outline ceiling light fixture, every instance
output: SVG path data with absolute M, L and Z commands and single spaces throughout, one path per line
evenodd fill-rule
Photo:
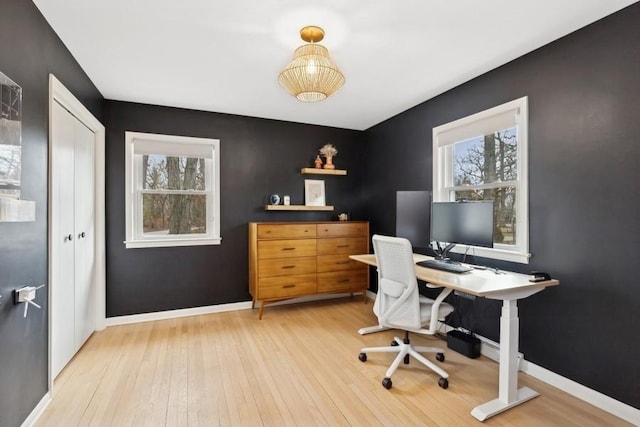
M 345 78 L 329 55 L 328 49 L 322 45 L 316 43 L 324 39 L 324 30 L 316 26 L 306 26 L 300 30 L 300 37 L 307 43 L 296 49 L 292 60 L 279 75 L 278 81 L 287 91 L 301 101 L 308 102 L 322 101 L 333 94 L 344 84 Z

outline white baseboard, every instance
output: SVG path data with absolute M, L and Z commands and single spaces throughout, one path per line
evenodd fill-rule
M 481 354 L 499 363 L 500 353 L 500 347 L 499 343 L 478 335 L 474 334 L 477 338 L 481 340 Z M 518 352 L 518 370 L 522 372 L 523 368 L 524 355 L 521 352 Z
M 246 302 L 242 302 L 209 306 L 191 308 L 139 314 L 133 315 L 110 317 L 106 319 L 106 327 L 152 321 L 162 320 L 199 315 L 250 309 L 252 304 L 250 300 Z
M 640 420 L 640 410 L 605 395 L 546 369 L 526 360 L 522 353 L 518 353 L 519 359 L 519 370 L 561 390 L 600 409 L 618 417 L 634 425 L 638 425 L 638 420 Z M 489 359 L 499 362 L 499 354 L 500 344 L 481 336 L 473 334 L 481 340 L 481 354 Z M 446 326 L 447 332 L 455 328 Z
M 132 315 L 111 317 L 106 319 L 106 327 L 112 326 L 169 319 L 208 314 L 251 309 L 252 301 L 241 302 L 183 309 Z M 351 295 L 348 293 L 341 293 L 339 294 L 321 294 L 289 299 L 275 302 L 268 303 L 269 306 L 274 306 L 321 300 L 340 298 Z M 368 297 L 375 298 L 376 295 L 367 290 Z
M 51 401 L 51 393 L 49 390 L 43 397 L 40 401 L 21 425 L 21 427 L 31 427 L 35 425 L 39 418 L 42 414 Z
M 614 415 L 634 425 L 638 425 L 640 418 L 640 410 L 616 400 L 601 393 L 559 375 L 553 372 L 527 361 L 523 360 L 520 365 L 520 370 L 565 392 L 590 404 Z

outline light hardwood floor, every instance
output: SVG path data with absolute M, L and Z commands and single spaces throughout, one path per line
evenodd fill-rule
M 356 333 L 358 328 L 377 323 L 370 304 L 364 305 L 359 297 L 268 307 L 262 320 L 258 320 L 257 311 L 248 310 L 112 327 L 94 334 L 56 380 L 53 400 L 38 422 L 38 426 L 437 426 L 621 426 L 629 424 L 521 372 L 519 382 L 540 392 L 540 397 L 481 423 L 469 414 L 473 407 L 497 396 L 498 364 L 484 357 L 472 360 L 446 349 L 446 343 L 436 338 L 411 337 L 415 345 L 443 345 L 446 355 L 445 368 L 449 374 L 449 388 L 444 390 L 437 386 L 438 376 L 414 362 L 400 367 L 393 377 L 393 389 L 383 389 L 381 381 L 392 358 L 391 354 L 370 354 L 367 363 L 360 362 L 357 357 L 361 347 L 387 345 L 398 331 L 389 331 L 363 336 Z

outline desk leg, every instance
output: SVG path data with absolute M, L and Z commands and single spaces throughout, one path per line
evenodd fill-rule
M 502 412 L 539 395 L 538 393 L 527 387 L 517 389 L 518 371 L 518 356 L 519 322 L 517 304 L 517 300 L 503 300 L 502 310 L 500 322 L 499 386 L 498 398 L 478 406 L 473 409 L 471 413 L 476 419 L 483 421 L 492 416 Z

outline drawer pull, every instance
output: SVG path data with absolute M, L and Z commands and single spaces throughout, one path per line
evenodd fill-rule
M 337 245 L 338 248 L 347 248 L 351 245 L 345 244 L 341 245 Z
M 295 250 L 295 247 L 286 247 L 281 249 L 284 251 L 288 251 Z
M 289 285 L 284 285 L 281 287 L 286 288 L 293 288 L 297 285 L 293 284 L 287 284 Z
M 350 279 L 347 278 L 343 279 L 337 280 L 337 283 L 345 283 L 350 281 Z
M 283 269 L 290 269 L 295 268 L 295 265 L 286 265 L 281 267 Z
M 342 260 L 344 261 L 339 261 L 335 263 L 338 264 L 340 265 L 343 264 L 347 264 L 350 262 L 347 260 Z

